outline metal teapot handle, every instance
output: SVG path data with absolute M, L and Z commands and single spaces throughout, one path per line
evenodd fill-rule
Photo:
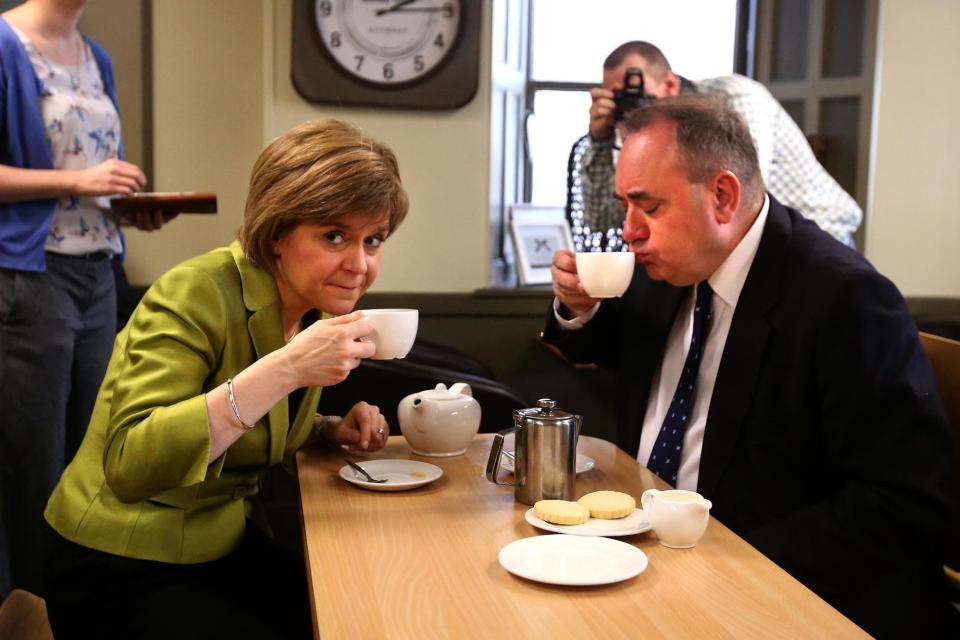
M 495 484 L 509 486 L 516 486 L 516 480 L 513 482 L 503 482 L 498 479 L 500 470 L 504 439 L 506 436 L 516 432 L 519 427 L 515 426 L 510 428 L 502 430 L 495 434 L 491 448 L 486 468 L 485 474 L 487 479 Z M 515 479 L 519 477 L 516 468 L 514 474 Z

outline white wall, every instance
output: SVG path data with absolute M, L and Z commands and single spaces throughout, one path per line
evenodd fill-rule
M 489 4 L 484 2 L 480 82 L 476 97 L 463 108 L 452 111 L 417 111 L 318 105 L 309 103 L 297 94 L 290 79 L 291 0 L 276 0 L 273 55 L 272 116 L 268 115 L 267 134 L 272 137 L 305 120 L 318 117 L 333 116 L 344 118 L 391 146 L 399 160 L 402 180 L 410 196 L 411 208 L 407 219 L 385 246 L 383 267 L 373 291 L 469 291 L 487 284 L 490 228 L 488 223 L 490 87 L 489 75 L 490 21 Z
M 870 181 L 866 254 L 877 269 L 892 279 L 906 296 L 960 296 L 960 118 L 956 115 L 960 97 L 960 74 L 956 68 L 960 57 L 960 2 L 949 0 L 881 0 L 878 34 L 875 113 L 874 165 Z
M 145 150 L 143 146 L 145 124 L 142 117 L 146 97 L 143 88 L 144 81 L 142 70 L 144 63 L 142 43 L 143 18 L 140 3 L 127 0 L 98 0 L 87 4 L 79 25 L 80 30 L 100 42 L 111 54 L 116 81 L 116 92 L 121 112 L 124 159 L 139 165 L 143 165 Z M 127 28 L 117 29 L 116 24 L 123 24 Z
M 178 262 L 232 241 L 241 220 L 249 172 L 263 142 L 263 12 L 261 0 L 164 0 L 151 3 L 153 8 L 154 182 L 148 189 L 163 191 L 212 191 L 218 194 L 219 212 L 216 216 L 182 215 L 160 231 L 152 233 L 128 230 L 127 274 L 133 284 L 148 284 Z M 110 51 L 115 60 L 123 53 Z
M 385 247 L 383 268 L 374 291 L 469 291 L 486 285 L 489 236 L 487 209 L 489 185 L 489 63 L 482 63 L 479 92 L 472 102 L 457 111 L 433 112 L 335 107 L 309 104 L 296 93 L 290 80 L 291 0 L 164 0 L 152 3 L 153 15 L 155 190 L 218 192 L 220 212 L 215 216 L 183 215 L 158 233 L 129 232 L 127 270 L 132 283 L 148 283 L 181 260 L 232 240 L 241 219 L 250 169 L 264 144 L 287 129 L 313 117 L 334 116 L 349 120 L 392 147 L 400 160 L 401 176 L 412 201 L 409 217 Z M 489 58 L 490 15 L 485 11 L 482 41 L 482 59 Z

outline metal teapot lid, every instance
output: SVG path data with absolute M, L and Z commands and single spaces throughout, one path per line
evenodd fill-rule
M 535 408 L 516 410 L 517 415 L 531 419 L 539 420 L 545 422 L 562 422 L 574 419 L 576 416 L 569 412 L 556 408 L 556 401 L 548 398 L 542 398 L 537 401 L 537 407 Z

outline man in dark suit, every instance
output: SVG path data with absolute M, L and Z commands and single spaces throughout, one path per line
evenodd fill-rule
M 863 258 L 765 193 L 750 135 L 740 118 L 722 103 L 705 96 L 661 100 L 632 114 L 616 175 L 616 195 L 625 207 L 624 237 L 638 262 L 626 295 L 601 301 L 589 297 L 580 284 L 573 253 L 557 251 L 552 268 L 555 302 L 543 337 L 575 362 L 594 362 L 618 372 L 618 445 L 672 485 L 699 492 L 713 501 L 713 515 L 873 635 L 919 637 L 955 633 L 955 615 L 946 602 L 940 553 L 957 491 L 950 436 L 929 365 L 901 294 Z

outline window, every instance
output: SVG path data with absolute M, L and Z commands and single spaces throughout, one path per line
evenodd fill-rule
M 661 47 L 676 72 L 693 80 L 729 74 L 733 71 L 738 7 L 748 0 L 499 0 L 493 2 L 491 121 L 491 261 L 490 286 L 511 286 L 518 282 L 508 230 L 510 205 L 518 202 L 549 206 L 564 206 L 566 197 L 566 167 L 572 145 L 588 130 L 589 88 L 600 85 L 603 61 L 612 49 L 628 40 L 647 40 Z
M 527 80 L 527 136 L 529 152 L 526 194 L 529 202 L 546 205 L 565 204 L 567 158 L 573 143 L 588 130 L 589 88 L 600 85 L 603 60 L 616 45 L 631 40 L 647 40 L 661 48 L 677 73 L 694 80 L 733 73 L 738 0 L 589 0 L 531 0 L 530 56 Z

